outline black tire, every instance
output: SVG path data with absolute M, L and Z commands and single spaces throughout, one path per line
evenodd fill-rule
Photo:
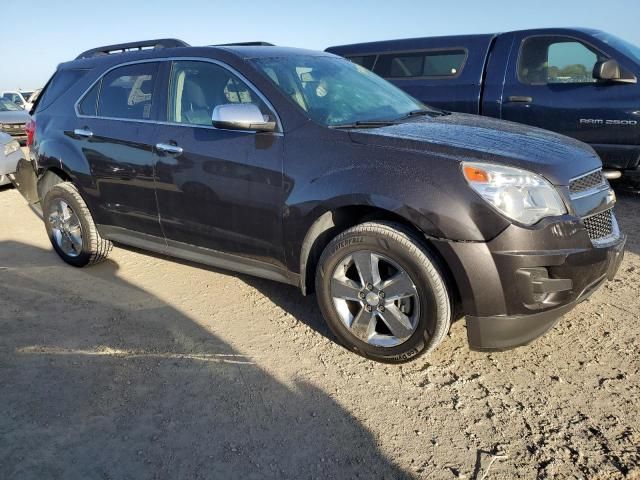
M 54 185 L 46 194 L 43 201 L 43 218 L 49 238 L 55 250 L 65 262 L 76 267 L 83 267 L 99 263 L 106 259 L 112 248 L 112 243 L 108 240 L 102 238 L 98 232 L 89 209 L 80 195 L 76 186 L 71 183 L 64 182 Z M 63 250 L 54 237 L 54 230 L 50 218 L 50 213 L 59 200 L 64 201 L 72 210 L 78 218 L 81 230 L 80 234 L 82 242 L 78 253 L 74 256 L 70 256 Z
M 323 251 L 316 270 L 316 290 L 319 306 L 330 328 L 343 345 L 358 354 L 376 361 L 388 363 L 404 363 L 431 351 L 441 342 L 448 332 L 452 321 L 452 299 L 437 259 L 411 230 L 399 224 L 388 222 L 367 222 L 348 229 L 332 240 Z M 373 345 L 355 336 L 341 318 L 332 297 L 330 285 L 336 268 L 345 258 L 354 253 L 363 251 L 370 252 L 390 259 L 403 269 L 409 276 L 414 285 L 420 305 L 425 305 L 416 315 L 415 330 L 404 342 L 393 346 L 383 346 Z

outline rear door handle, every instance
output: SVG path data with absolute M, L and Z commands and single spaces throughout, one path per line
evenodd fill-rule
M 155 145 L 155 146 L 158 151 L 169 155 L 178 156 L 182 154 L 184 150 L 180 147 L 176 145 L 161 143 L 159 143 Z
M 509 96 L 508 99 L 509 102 L 520 103 L 531 103 L 533 102 L 533 98 L 529 96 Z
M 75 129 L 74 131 L 74 135 L 85 138 L 90 138 L 93 136 L 93 132 L 90 130 L 86 128 L 81 128 L 83 129 Z

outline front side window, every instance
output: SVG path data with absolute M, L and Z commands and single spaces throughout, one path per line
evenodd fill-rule
M 158 63 L 142 63 L 117 68 L 105 75 L 102 80 L 97 106 L 97 116 L 102 117 L 139 120 L 148 120 L 152 118 L 153 95 L 158 74 Z
M 596 62 L 607 59 L 604 55 L 593 48 L 575 39 L 562 37 L 534 37 L 526 40 L 521 47 L 518 69 L 518 78 L 523 83 L 531 85 L 558 84 L 593 83 L 597 81 L 593 76 L 593 70 Z
M 460 50 L 435 51 L 404 53 L 397 53 L 380 55 L 374 69 L 375 73 L 386 78 L 438 77 L 455 77 L 459 75 L 463 67 L 466 60 L 466 51 Z
M 255 104 L 261 111 L 266 121 L 275 121 L 274 115 L 255 92 L 248 87 L 244 82 L 228 70 L 216 64 L 198 61 L 175 61 L 172 67 L 168 108 L 168 118 L 170 122 L 207 126 L 212 126 L 212 114 L 215 107 L 219 105 L 238 103 L 248 103 Z
M 275 85 L 283 95 L 295 103 L 310 118 L 318 123 L 328 126 L 351 124 L 359 121 L 394 120 L 406 116 L 412 111 L 424 109 L 424 105 L 390 83 L 368 70 L 345 59 L 335 57 L 296 55 L 297 56 L 256 58 L 253 61 Z

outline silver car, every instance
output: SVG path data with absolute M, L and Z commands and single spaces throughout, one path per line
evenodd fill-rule
M 22 108 L 9 100 L 0 97 L 0 132 L 11 135 L 15 139 L 22 143 L 26 143 L 27 135 L 25 129 L 27 123 L 30 119 L 29 114 Z
M 14 139 L 8 134 L 0 133 L 0 186 L 3 186 L 11 182 L 10 181 L 7 175 L 15 173 L 19 160 L 23 158 L 23 153 L 18 141 Z

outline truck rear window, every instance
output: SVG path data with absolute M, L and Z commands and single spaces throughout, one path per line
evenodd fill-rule
M 462 71 L 468 53 L 462 49 L 456 49 L 454 50 L 446 50 L 415 52 L 384 54 L 380 55 L 374 67 L 374 72 L 385 78 L 446 77 L 457 77 Z
M 368 55 L 364 56 L 353 56 L 345 57 L 354 63 L 359 65 L 372 71 L 376 59 L 376 55 Z

